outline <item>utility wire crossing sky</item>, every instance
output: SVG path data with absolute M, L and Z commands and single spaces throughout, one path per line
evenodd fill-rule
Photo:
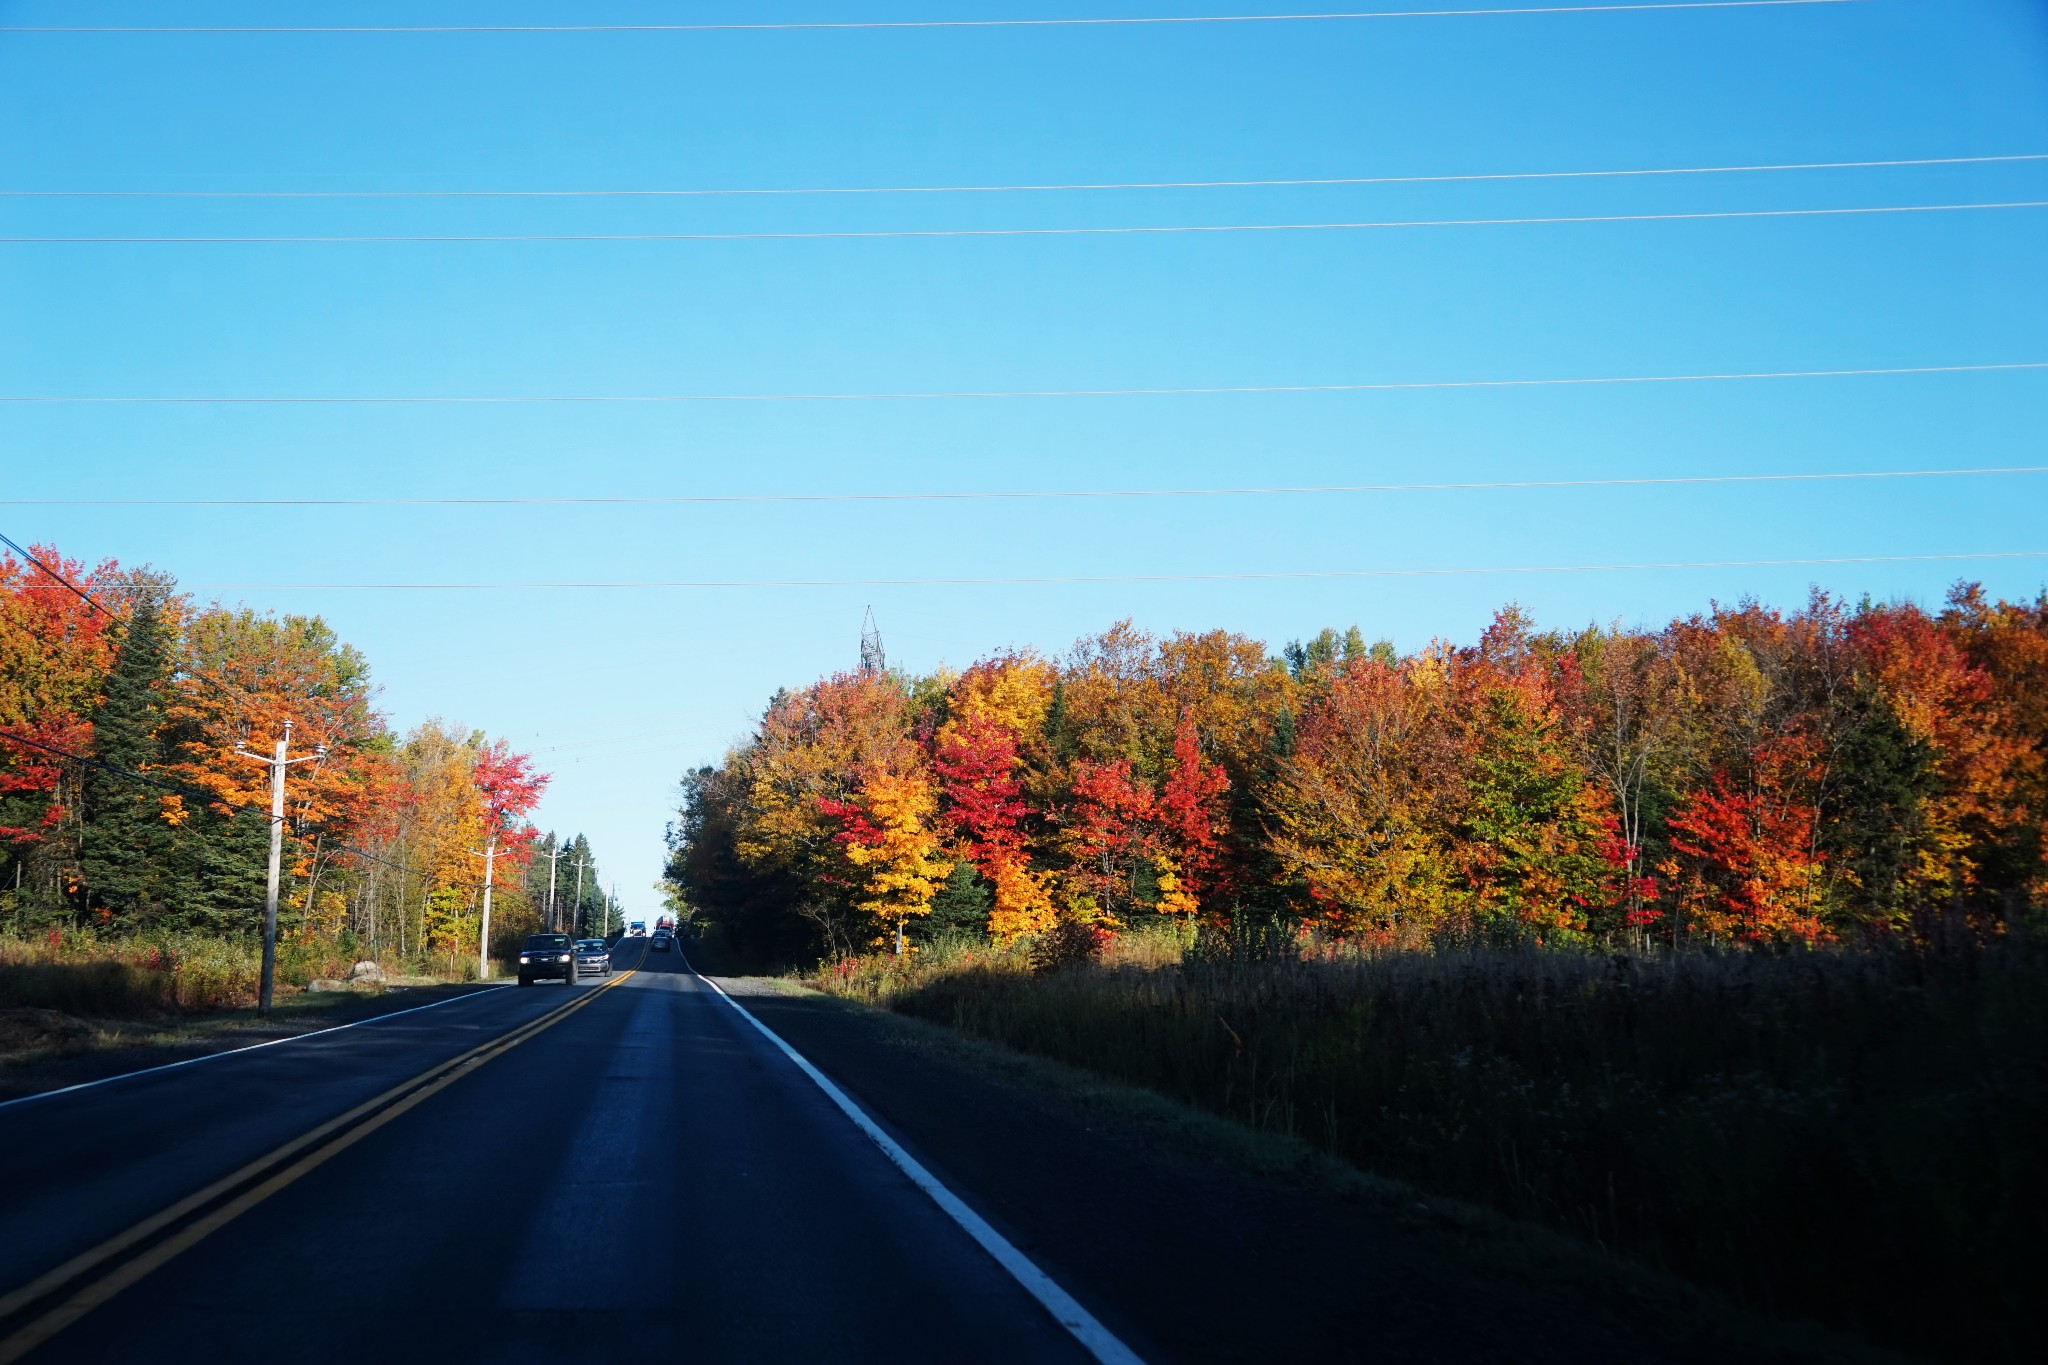
M 1405 19 L 1511 17 L 1643 12 L 1762 9 L 1866 3 L 1862 0 L 1652 0 L 1642 3 L 1397 10 L 1321 13 L 1110 17 L 1019 18 L 668 24 L 276 25 L 39 25 L 0 26 L 0 33 L 39 34 L 331 34 L 535 34 L 684 33 L 845 30 L 891 30 L 1094 27 L 1229 24 L 1266 24 Z
M 2007 154 L 1747 165 L 1271 179 L 1000 185 L 767 188 L 239 190 L 202 189 L 0 189 L 0 198 L 58 198 L 287 200 L 530 198 L 551 199 L 872 195 L 917 195 L 1409 185 L 1802 172 L 1833 170 L 2006 164 L 2048 160 L 2048 153 Z
M 1810 588 L 1935 602 L 1959 575 L 2029 600 L 2043 583 L 2041 431 L 2048 422 L 2048 12 L 2032 0 L 1730 0 L 1629 4 L 1388 4 L 1357 11 L 1209 14 L 1076 4 L 605 6 L 536 0 L 410 5 L 16 1 L 1 32 L 0 296 L 0 531 L 85 561 L 148 565 L 260 611 L 319 613 L 370 660 L 401 729 L 435 714 L 558 751 L 603 726 L 641 737 L 616 757 L 564 770 L 539 818 L 589 835 L 634 888 L 654 881 L 676 776 L 744 734 L 773 690 L 853 665 L 865 607 L 912 672 L 1016 647 L 1054 653 L 1126 616 L 1155 633 L 1225 628 L 1277 646 L 1351 623 L 1404 649 L 1475 638 L 1509 591 L 1544 625 L 1665 620 L 1750 596 L 1789 607 Z

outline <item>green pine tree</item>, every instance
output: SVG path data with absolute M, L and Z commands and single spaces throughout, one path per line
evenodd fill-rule
M 131 928 L 153 926 L 163 917 L 178 844 L 177 830 L 165 819 L 165 793 L 126 775 L 144 772 L 162 760 L 163 698 L 170 682 L 171 666 L 159 605 L 155 597 L 145 597 L 134 609 L 123 631 L 120 648 L 93 720 L 95 757 L 107 768 L 89 768 L 85 781 L 81 865 L 89 907 L 106 910 Z
M 166 922 L 172 927 L 212 933 L 234 934 L 253 931 L 260 925 L 267 893 L 269 826 L 267 811 L 254 807 L 231 814 L 208 807 L 200 811 L 180 830 L 182 845 L 178 861 L 182 874 L 167 900 Z
M 913 922 L 910 928 L 910 936 L 920 942 L 932 942 L 942 937 L 986 939 L 992 891 L 969 862 L 963 859 L 955 864 L 949 877 L 935 892 L 929 914 Z

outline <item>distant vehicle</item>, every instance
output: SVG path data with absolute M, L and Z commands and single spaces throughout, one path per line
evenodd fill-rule
M 645 922 L 635 921 L 630 923 L 628 930 L 628 936 L 639 937 L 647 935 Z
M 672 917 L 662 916 L 657 920 L 656 927 L 657 932 L 665 932 L 673 934 L 675 925 Z
M 571 937 L 566 934 L 534 934 L 528 936 L 519 957 L 518 984 L 523 987 L 543 979 L 558 979 L 574 984 L 578 976 L 576 955 Z
M 608 976 L 612 973 L 613 967 L 609 947 L 602 939 L 583 939 L 576 942 L 574 950 L 576 958 L 575 964 L 580 975 L 584 974 Z
M 657 930 L 654 935 L 650 938 L 649 947 L 651 951 L 666 952 L 670 950 L 672 943 L 672 936 L 665 930 Z

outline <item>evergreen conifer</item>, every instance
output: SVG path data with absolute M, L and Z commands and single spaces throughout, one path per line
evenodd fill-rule
M 108 768 L 88 768 L 84 785 L 85 819 L 81 844 L 81 865 L 90 907 L 105 910 L 134 927 L 153 926 L 163 915 L 178 842 L 177 829 L 166 819 L 166 794 L 125 774 L 145 773 L 162 760 L 163 699 L 172 674 L 159 603 L 146 596 L 131 613 L 94 719 L 95 757 Z

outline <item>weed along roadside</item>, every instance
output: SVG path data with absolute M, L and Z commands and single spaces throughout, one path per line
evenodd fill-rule
M 1176 951 L 1177 940 L 1155 936 L 1112 946 L 1100 960 L 1034 970 L 1028 950 L 942 944 L 904 960 L 871 957 L 809 974 L 806 984 L 1158 1093 L 1259 1130 L 1293 1136 L 1363 1170 L 1549 1226 L 1713 1289 L 1757 1312 L 1825 1322 L 1915 1350 L 1955 1349 L 1953 1322 L 1939 1343 L 1919 1334 L 1936 1304 L 1967 1305 L 1974 1322 L 1968 1357 L 2013 1354 L 2045 1262 L 2035 1226 L 2045 1193 L 2034 1157 L 2044 1146 L 2043 1113 L 2025 1102 L 2048 1060 L 2048 947 L 2028 938 L 1947 954 L 1733 954 L 1646 958 L 1508 948 L 1268 957 Z
M 270 1017 L 259 1017 L 256 1007 L 258 945 L 252 941 L 173 935 L 137 940 L 111 940 L 89 935 L 46 935 L 32 941 L 0 937 L 0 1099 L 26 1094 L 171 1061 L 273 1041 L 454 998 L 480 988 L 477 983 L 386 971 L 377 963 L 293 942 L 282 955 L 282 990 Z

